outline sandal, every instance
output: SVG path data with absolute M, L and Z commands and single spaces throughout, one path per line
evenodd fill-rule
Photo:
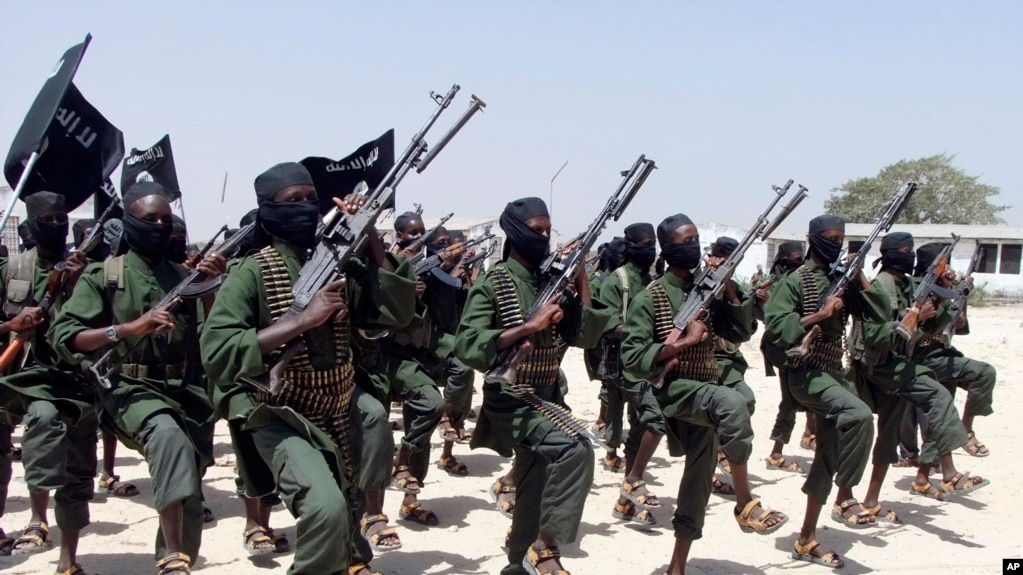
M 986 445 L 978 440 L 975 435 L 971 430 L 967 435 L 969 442 L 962 448 L 969 454 L 976 457 L 986 457 L 990 454 L 990 450 L 986 446 Z
M 275 543 L 275 553 L 279 554 L 288 552 L 291 550 L 290 543 L 285 534 L 275 532 L 273 529 L 268 527 L 266 530 L 267 535 Z
M 767 469 L 772 470 L 778 470 L 799 473 L 805 473 L 805 471 L 801 468 L 797 462 L 786 463 L 786 457 L 778 457 L 776 460 L 773 456 L 769 456 L 766 460 L 767 464 Z
M 945 497 L 963 495 L 980 489 L 989 484 L 989 480 L 979 477 L 971 477 L 969 473 L 956 473 L 950 481 L 940 481 L 940 487 Z
M 13 549 L 14 544 L 16 540 L 6 535 L 2 528 L 0 530 L 0 556 L 10 556 Z
M 621 457 L 616 455 L 612 456 L 605 455 L 602 462 L 602 468 L 613 473 L 619 473 L 624 471 L 625 464 Z
M 418 495 L 421 490 L 421 486 L 419 480 L 410 473 L 408 465 L 398 465 L 392 469 L 392 486 L 407 494 Z M 399 478 L 398 474 L 406 474 L 405 477 Z
M 140 494 L 137 488 L 134 484 L 120 481 L 120 475 L 111 475 L 100 479 L 99 484 L 99 491 L 103 493 L 120 497 L 132 497 Z
M 606 422 L 601 421 L 597 421 L 592 425 L 590 429 L 594 434 L 602 436 L 607 425 Z
M 914 480 L 911 485 L 910 493 L 913 494 L 922 496 L 940 501 L 944 501 L 944 493 L 929 480 L 924 484 L 918 484 L 914 478 Z
M 459 438 L 455 441 L 459 444 L 470 444 L 472 439 L 472 432 L 468 431 L 463 428 L 458 429 L 459 434 Z
M 734 514 L 737 522 L 743 532 L 755 532 L 759 534 L 767 534 L 776 530 L 789 519 L 784 513 L 768 508 L 762 506 L 760 498 L 756 498 L 747 503 L 743 509 L 739 512 Z M 768 525 L 768 519 L 781 517 L 780 521 L 772 525 Z M 761 508 L 761 514 L 755 518 L 751 515 L 756 508 Z
M 349 566 L 348 571 L 349 575 L 383 575 L 383 574 L 372 569 L 367 562 L 353 561 Z
M 515 500 L 516 486 L 504 484 L 499 477 L 489 488 L 489 492 L 493 500 L 497 505 L 499 511 L 507 517 L 512 518 L 515 505 Z M 512 494 L 511 500 L 500 500 L 501 495 L 507 495 Z
M 438 461 L 436 467 L 445 471 L 451 475 L 460 476 L 465 476 L 469 475 L 468 469 L 466 465 L 458 460 L 453 456 L 442 456 Z
M 81 565 L 76 563 L 72 565 L 67 569 L 63 571 L 56 571 L 54 575 L 87 575 L 84 569 Z
M 819 556 L 813 555 L 813 551 L 821 546 L 817 538 L 805 545 L 801 545 L 797 540 L 794 545 L 794 549 L 791 555 L 792 559 L 800 561 L 808 562 L 834 569 L 839 569 L 844 567 L 844 562 L 837 553 L 829 551 Z
M 447 418 L 443 418 L 438 425 L 438 431 L 443 441 L 448 442 L 448 441 L 453 442 L 457 441 L 460 437 L 457 429 L 450 425 L 450 420 Z
M 272 538 L 268 535 L 268 530 L 261 526 L 256 526 L 243 532 L 243 545 L 250 556 L 258 556 L 276 552 L 276 544 Z
M 28 524 L 22 531 L 22 535 L 17 538 L 13 544 L 11 554 L 15 556 L 32 554 L 44 551 L 52 547 L 52 539 L 47 524 L 36 521 Z
M 644 509 L 637 512 L 636 506 L 630 501 L 623 504 L 620 502 L 615 502 L 612 516 L 617 519 L 637 523 L 642 525 L 651 526 L 656 524 L 656 520 L 652 515 L 648 509 Z
M 641 480 L 631 484 L 627 480 L 623 480 L 620 490 L 621 496 L 633 503 L 639 508 L 644 509 L 655 509 L 661 506 L 659 501 L 655 495 L 645 488 L 646 482 Z M 637 493 L 641 488 L 645 493 Z
M 803 434 L 800 440 L 800 447 L 807 450 L 816 451 L 817 443 L 815 434 L 808 434 L 810 435 Z
M 920 466 L 920 463 L 918 457 L 907 457 L 905 458 L 900 458 L 900 460 L 893 464 L 892 463 L 892 467 L 901 468 L 916 468 Z
M 728 497 L 734 497 L 736 493 L 733 485 L 729 483 L 722 481 L 715 475 L 713 478 L 712 487 L 712 492 L 718 495 Z
M 718 451 L 717 456 L 717 467 L 726 475 L 731 475 L 731 467 L 727 457 L 722 451 Z
M 860 504 L 861 511 L 868 513 L 874 517 L 877 523 L 886 522 L 884 523 L 899 524 L 903 524 L 902 520 L 897 515 L 895 511 L 887 509 L 883 509 L 880 503 L 872 508 L 868 508 L 862 504 Z
M 159 570 L 157 575 L 170 575 L 183 573 L 186 575 L 191 575 L 190 564 L 191 558 L 186 554 L 182 552 L 176 552 L 166 556 L 155 565 Z
M 427 526 L 435 526 L 439 525 L 439 520 L 435 513 L 423 507 L 421 502 L 415 501 L 409 505 L 401 504 L 399 511 L 399 519 L 410 521 Z
M 360 533 L 369 543 L 372 550 L 378 553 L 382 553 L 399 549 L 403 546 L 395 528 L 386 527 L 389 520 L 387 515 L 381 513 L 373 515 L 364 515 L 361 521 L 361 528 Z M 397 539 L 397 544 L 391 545 L 380 545 L 380 541 L 387 538 Z M 385 528 L 370 534 L 369 528 L 379 523 L 383 523 Z
M 843 502 L 835 504 L 831 515 L 832 519 L 852 529 L 860 529 L 869 528 L 875 526 L 875 515 L 862 506 L 855 498 L 851 498 Z
M 542 562 L 552 560 L 557 561 L 560 568 L 560 560 L 561 554 L 557 547 L 553 547 L 537 551 L 530 545 L 525 556 L 522 561 L 523 568 L 532 575 L 571 575 L 568 571 L 559 568 L 554 571 L 550 571 L 540 572 L 536 565 Z

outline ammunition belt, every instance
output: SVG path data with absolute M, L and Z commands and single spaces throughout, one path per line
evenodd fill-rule
M 344 461 L 346 476 L 353 477 L 352 450 L 349 429 L 351 401 L 354 391 L 353 365 L 349 339 L 349 323 L 347 313 L 342 321 L 332 324 L 336 355 L 336 366 L 326 370 L 313 370 L 307 351 L 302 351 L 290 362 L 283 375 L 283 383 L 278 393 L 270 394 L 264 391 L 259 392 L 257 398 L 260 402 L 276 407 L 288 407 L 304 416 L 312 423 L 335 439 L 341 449 Z M 276 321 L 285 314 L 294 302 L 291 280 L 284 260 L 271 245 L 254 255 L 261 269 L 272 321 Z
M 557 383 L 560 360 L 559 345 L 548 348 L 534 348 L 519 365 L 517 369 L 517 382 L 527 386 L 536 387 L 553 385 Z M 499 317 L 499 324 L 502 329 L 507 329 L 521 325 L 524 321 L 520 303 L 512 281 L 506 269 L 499 265 L 491 273 L 497 298 Z M 555 338 L 560 339 L 555 333 Z
M 845 328 L 848 317 L 848 313 L 843 306 L 841 314 L 843 328 L 841 337 L 830 340 L 819 338 L 811 342 L 809 346 L 809 352 L 803 357 L 788 357 L 788 367 L 796 369 L 818 369 L 835 373 L 842 373 L 844 369 L 843 362 L 847 356 L 847 346 Z M 818 311 L 823 290 L 817 283 L 812 272 L 806 265 L 802 265 L 796 271 L 800 275 L 802 287 L 802 299 L 800 315 L 804 317 Z
M 155 364 L 134 364 L 124 363 L 119 366 L 120 374 L 127 377 L 139 379 L 180 379 L 184 377 L 184 363 L 171 364 L 167 365 Z
M 664 381 L 669 381 L 680 378 L 698 381 L 717 382 L 720 377 L 720 371 L 714 353 L 714 342 L 716 338 L 712 325 L 707 322 L 708 336 L 705 341 L 682 350 L 678 357 L 678 365 L 665 375 Z M 647 291 L 651 294 L 654 306 L 655 320 L 655 334 L 657 341 L 664 342 L 674 328 L 673 321 L 674 315 L 669 298 L 662 285 L 655 281 L 648 285 Z

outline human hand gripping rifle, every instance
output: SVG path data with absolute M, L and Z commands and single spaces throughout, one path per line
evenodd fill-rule
M 205 274 L 197 269 L 192 271 L 163 297 L 152 309 L 172 311 L 181 300 L 201 298 L 217 291 L 223 282 L 223 275 L 204 281 Z M 97 385 L 107 389 L 113 387 L 110 377 L 143 341 L 147 340 L 149 335 L 138 338 L 120 358 L 113 359 L 118 346 L 112 347 L 95 362 L 90 364 L 83 364 L 87 373 Z M 236 255 L 243 241 L 254 231 L 255 223 L 243 227 L 229 239 L 212 250 L 212 241 L 206 245 L 205 250 L 228 259 Z
M 828 298 L 842 296 L 850 284 L 856 280 L 862 269 L 871 245 L 882 232 L 886 232 L 891 228 L 917 188 L 917 183 L 908 182 L 898 190 L 890 200 L 883 207 L 882 215 L 875 221 L 875 226 L 864 242 L 861 248 L 849 258 L 846 251 L 832 264 L 828 274 L 831 280 L 823 295 L 819 299 L 817 312 L 826 305 Z M 815 324 L 804 337 L 800 344 L 786 350 L 786 356 L 793 358 L 801 358 L 808 354 L 811 345 L 821 334 L 821 327 Z
M 952 233 L 953 242 L 945 247 L 929 266 L 927 271 L 914 292 L 913 299 L 913 305 L 909 307 L 893 331 L 909 342 L 917 330 L 920 312 L 923 306 L 933 297 L 944 299 L 954 299 L 958 293 L 953 289 L 945 288 L 938 284 L 949 269 L 951 255 L 961 236 Z
M 474 95 L 469 108 L 438 142 L 433 148 L 428 149 L 426 135 L 460 89 L 456 83 L 444 96 L 431 92 L 431 99 L 438 105 L 423 127 L 413 137 L 409 145 L 375 188 L 365 196 L 365 202 L 353 213 L 345 213 L 334 207 L 326 216 L 318 234 L 318 243 L 312 254 L 303 266 L 292 288 L 294 300 L 290 308 L 278 321 L 303 313 L 317 292 L 340 278 L 347 263 L 362 252 L 369 240 L 368 234 L 374 227 L 379 217 L 393 206 L 396 188 L 412 168 L 421 173 L 477 111 L 482 110 L 486 104 Z M 267 373 L 241 379 L 246 382 L 272 394 L 277 393 L 283 383 L 283 375 L 290 361 L 305 348 L 304 338 L 299 336 L 284 345 L 274 366 Z
M 455 248 L 462 249 L 462 254 L 458 262 L 451 269 L 456 270 L 468 261 L 470 250 L 476 246 L 495 237 L 488 227 L 482 236 L 467 241 L 444 249 L 440 252 L 424 258 L 418 261 L 414 267 L 414 272 L 417 277 L 421 277 L 441 267 L 443 263 L 444 258 L 449 256 Z
M 415 265 L 426 257 L 422 249 L 429 240 L 455 213 L 450 213 L 441 218 L 437 225 L 428 230 L 410 243 L 407 247 L 398 249 L 401 251 L 407 251 L 416 255 L 409 259 L 410 263 Z
M 533 304 L 524 315 L 524 320 L 528 321 L 538 314 L 545 304 L 562 297 L 566 289 L 574 283 L 585 262 L 585 256 L 593 247 L 609 220 L 618 220 L 649 175 L 656 167 L 655 162 L 641 155 L 630 170 L 622 173 L 623 181 L 589 228 L 573 243 L 571 248 L 558 259 L 550 258 L 541 266 L 541 276 L 546 279 Z M 517 381 L 517 366 L 533 351 L 528 336 L 505 351 L 502 362 L 485 375 L 485 382 L 510 385 L 514 393 L 528 405 L 540 411 L 562 430 L 575 438 L 584 434 L 592 443 L 606 447 L 602 437 L 589 431 L 587 424 L 577 419 L 566 408 L 538 397 L 532 387 Z
M 950 306 L 951 322 L 944 328 L 940 337 L 942 342 L 946 347 L 950 345 L 952 337 L 956 332 L 958 324 L 965 313 L 968 298 L 973 286 L 973 282 L 972 275 L 976 270 L 982 258 L 983 251 L 979 241 L 976 241 L 975 249 L 967 269 L 962 278 L 954 288 L 956 295 Z
M 788 192 L 794 182 L 790 178 L 783 187 L 771 186 L 776 195 L 767 208 L 758 218 L 731 254 L 718 267 L 704 266 L 694 280 L 693 285 L 672 321 L 673 327 L 663 344 L 671 344 L 677 342 L 684 335 L 686 328 L 691 321 L 705 318 L 712 304 L 720 297 L 745 253 L 757 239 L 765 240 L 803 200 L 807 194 L 807 189 L 799 185 L 799 190 L 771 221 L 769 217 L 779 202 Z M 676 357 L 667 362 L 657 379 L 651 382 L 652 386 L 658 390 L 662 387 L 669 372 L 677 366 L 679 359 Z
M 71 279 L 66 262 L 62 261 L 56 264 L 50 274 L 44 296 L 38 305 L 40 317 L 45 318 L 59 294 L 63 291 Z M 103 239 L 103 224 L 110 219 L 114 209 L 120 205 L 120 201 L 116 199 L 110 202 L 81 244 L 74 249 L 72 253 L 87 254 Z M 11 365 L 33 336 L 34 330 L 17 333 L 0 357 L 0 372 L 6 371 Z

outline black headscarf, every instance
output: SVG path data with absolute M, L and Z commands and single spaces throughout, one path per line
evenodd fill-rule
M 612 241 L 602 245 L 598 250 L 598 270 L 608 272 L 612 271 L 624 264 L 626 257 L 627 243 L 625 239 L 621 237 L 614 237 Z
M 428 240 L 426 247 L 428 255 L 433 255 L 449 247 L 453 242 L 450 232 L 442 226 L 438 226 Z
M 932 242 L 920 246 L 916 251 L 916 263 L 914 275 L 922 277 L 926 274 L 929 267 L 947 246 L 949 244 L 941 243 L 936 243 Z
M 265 204 L 272 201 L 273 196 L 281 190 L 294 185 L 314 185 L 312 178 L 307 169 L 299 163 L 289 162 L 276 164 L 255 178 L 254 184 L 257 200 L 257 204 L 261 207 Z
M 798 254 L 804 254 L 804 246 L 802 242 L 798 241 L 786 241 L 778 246 L 775 259 L 770 270 L 771 276 L 781 276 L 799 267 L 802 263 L 801 259 L 790 259 L 791 256 Z
M 693 221 L 687 216 L 683 214 L 676 214 L 663 220 L 658 226 L 656 230 L 656 235 L 659 243 L 662 249 L 670 242 L 670 238 L 672 233 L 684 225 L 693 225 Z
M 881 257 L 873 261 L 873 267 L 877 267 L 878 263 L 882 264 L 883 269 L 889 269 L 908 274 L 912 273 L 915 265 L 915 255 L 912 250 L 914 243 L 912 234 L 904 232 L 893 232 L 888 234 L 882 239 L 880 249 Z M 903 248 L 910 248 L 910 252 L 902 252 Z
M 317 199 L 295 202 L 274 202 L 273 197 L 280 191 L 291 186 L 300 185 L 314 185 L 308 170 L 300 164 L 292 162 L 277 164 L 258 176 L 254 183 L 258 206 L 257 221 L 257 232 L 263 232 L 257 239 L 257 248 L 269 242 L 267 235 L 278 238 L 286 243 L 302 248 L 314 247 L 316 230 L 320 220 L 319 204 Z
M 721 236 L 710 247 L 710 255 L 717 257 L 729 257 L 735 251 L 738 246 L 738 241 L 733 238 L 725 236 Z
M 25 198 L 27 217 L 27 223 L 37 244 L 48 251 L 62 254 L 66 246 L 67 237 L 69 228 L 66 216 L 67 210 L 64 196 L 53 192 L 39 191 Z M 62 223 L 47 222 L 40 220 L 41 217 L 51 214 L 59 214 L 64 216 Z
M 163 186 L 155 182 L 145 181 L 135 182 L 129 189 L 123 192 L 123 204 L 125 211 L 138 200 L 151 195 L 157 195 L 162 196 L 170 202 L 174 199 L 168 194 Z
M 661 251 L 661 257 L 669 267 L 690 270 L 697 268 L 700 264 L 702 252 L 699 242 L 681 243 L 671 243 L 671 237 L 674 232 L 685 225 L 693 225 L 692 219 L 683 214 L 676 214 L 665 219 L 657 226 L 657 236 Z
M 528 263 L 537 266 L 543 262 L 549 250 L 549 238 L 531 229 L 526 223 L 531 218 L 545 216 L 550 216 L 546 205 L 541 198 L 531 197 L 513 201 L 507 204 L 499 219 L 499 224 L 509 240 L 505 243 L 503 259 L 507 259 L 513 247 Z
M 822 232 L 834 230 L 845 231 L 845 221 L 841 217 L 828 215 L 821 215 L 809 221 L 808 238 L 811 252 L 815 254 L 826 264 L 831 264 L 838 260 L 841 254 L 842 246 L 840 242 L 833 241 L 824 236 Z
M 647 269 L 653 264 L 656 257 L 656 245 L 652 243 L 649 245 L 638 245 L 642 242 L 656 239 L 656 234 L 652 224 L 646 223 L 637 223 L 626 227 L 624 234 L 624 238 L 627 243 L 625 250 L 626 261 L 632 262 L 641 269 Z
M 123 238 L 130 247 L 138 253 L 150 259 L 158 261 L 164 257 L 172 229 L 172 224 L 145 221 L 133 215 L 130 209 L 137 202 L 149 196 L 160 196 L 170 201 L 170 197 L 162 186 L 154 182 L 142 181 L 134 184 L 123 195 L 124 217 L 122 221 L 123 229 Z

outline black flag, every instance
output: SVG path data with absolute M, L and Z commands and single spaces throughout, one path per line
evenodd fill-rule
M 113 183 L 107 178 L 94 197 L 94 218 L 98 219 L 105 211 L 108 205 L 114 201 L 120 203 L 120 197 Z M 123 208 L 119 206 L 113 209 L 110 218 L 123 218 Z
M 27 160 L 32 153 L 40 151 L 43 146 L 44 139 L 71 83 L 91 38 L 88 34 L 83 43 L 71 47 L 63 55 L 50 74 L 29 110 L 14 140 L 4 163 L 4 174 L 11 186 L 15 187 Z
M 131 153 L 124 158 L 121 176 L 121 189 L 125 191 L 138 181 L 148 180 L 160 184 L 176 201 L 181 195 L 177 178 L 169 134 L 165 136 L 150 148 L 145 150 L 132 149 Z
M 322 213 L 329 211 L 334 205 L 331 198 L 336 197 L 342 198 L 352 192 L 360 181 L 365 181 L 372 190 L 379 184 L 394 165 L 394 132 L 392 128 L 378 138 L 364 144 L 348 156 L 337 161 L 321 157 L 307 157 L 299 162 L 310 172 L 318 194 Z

